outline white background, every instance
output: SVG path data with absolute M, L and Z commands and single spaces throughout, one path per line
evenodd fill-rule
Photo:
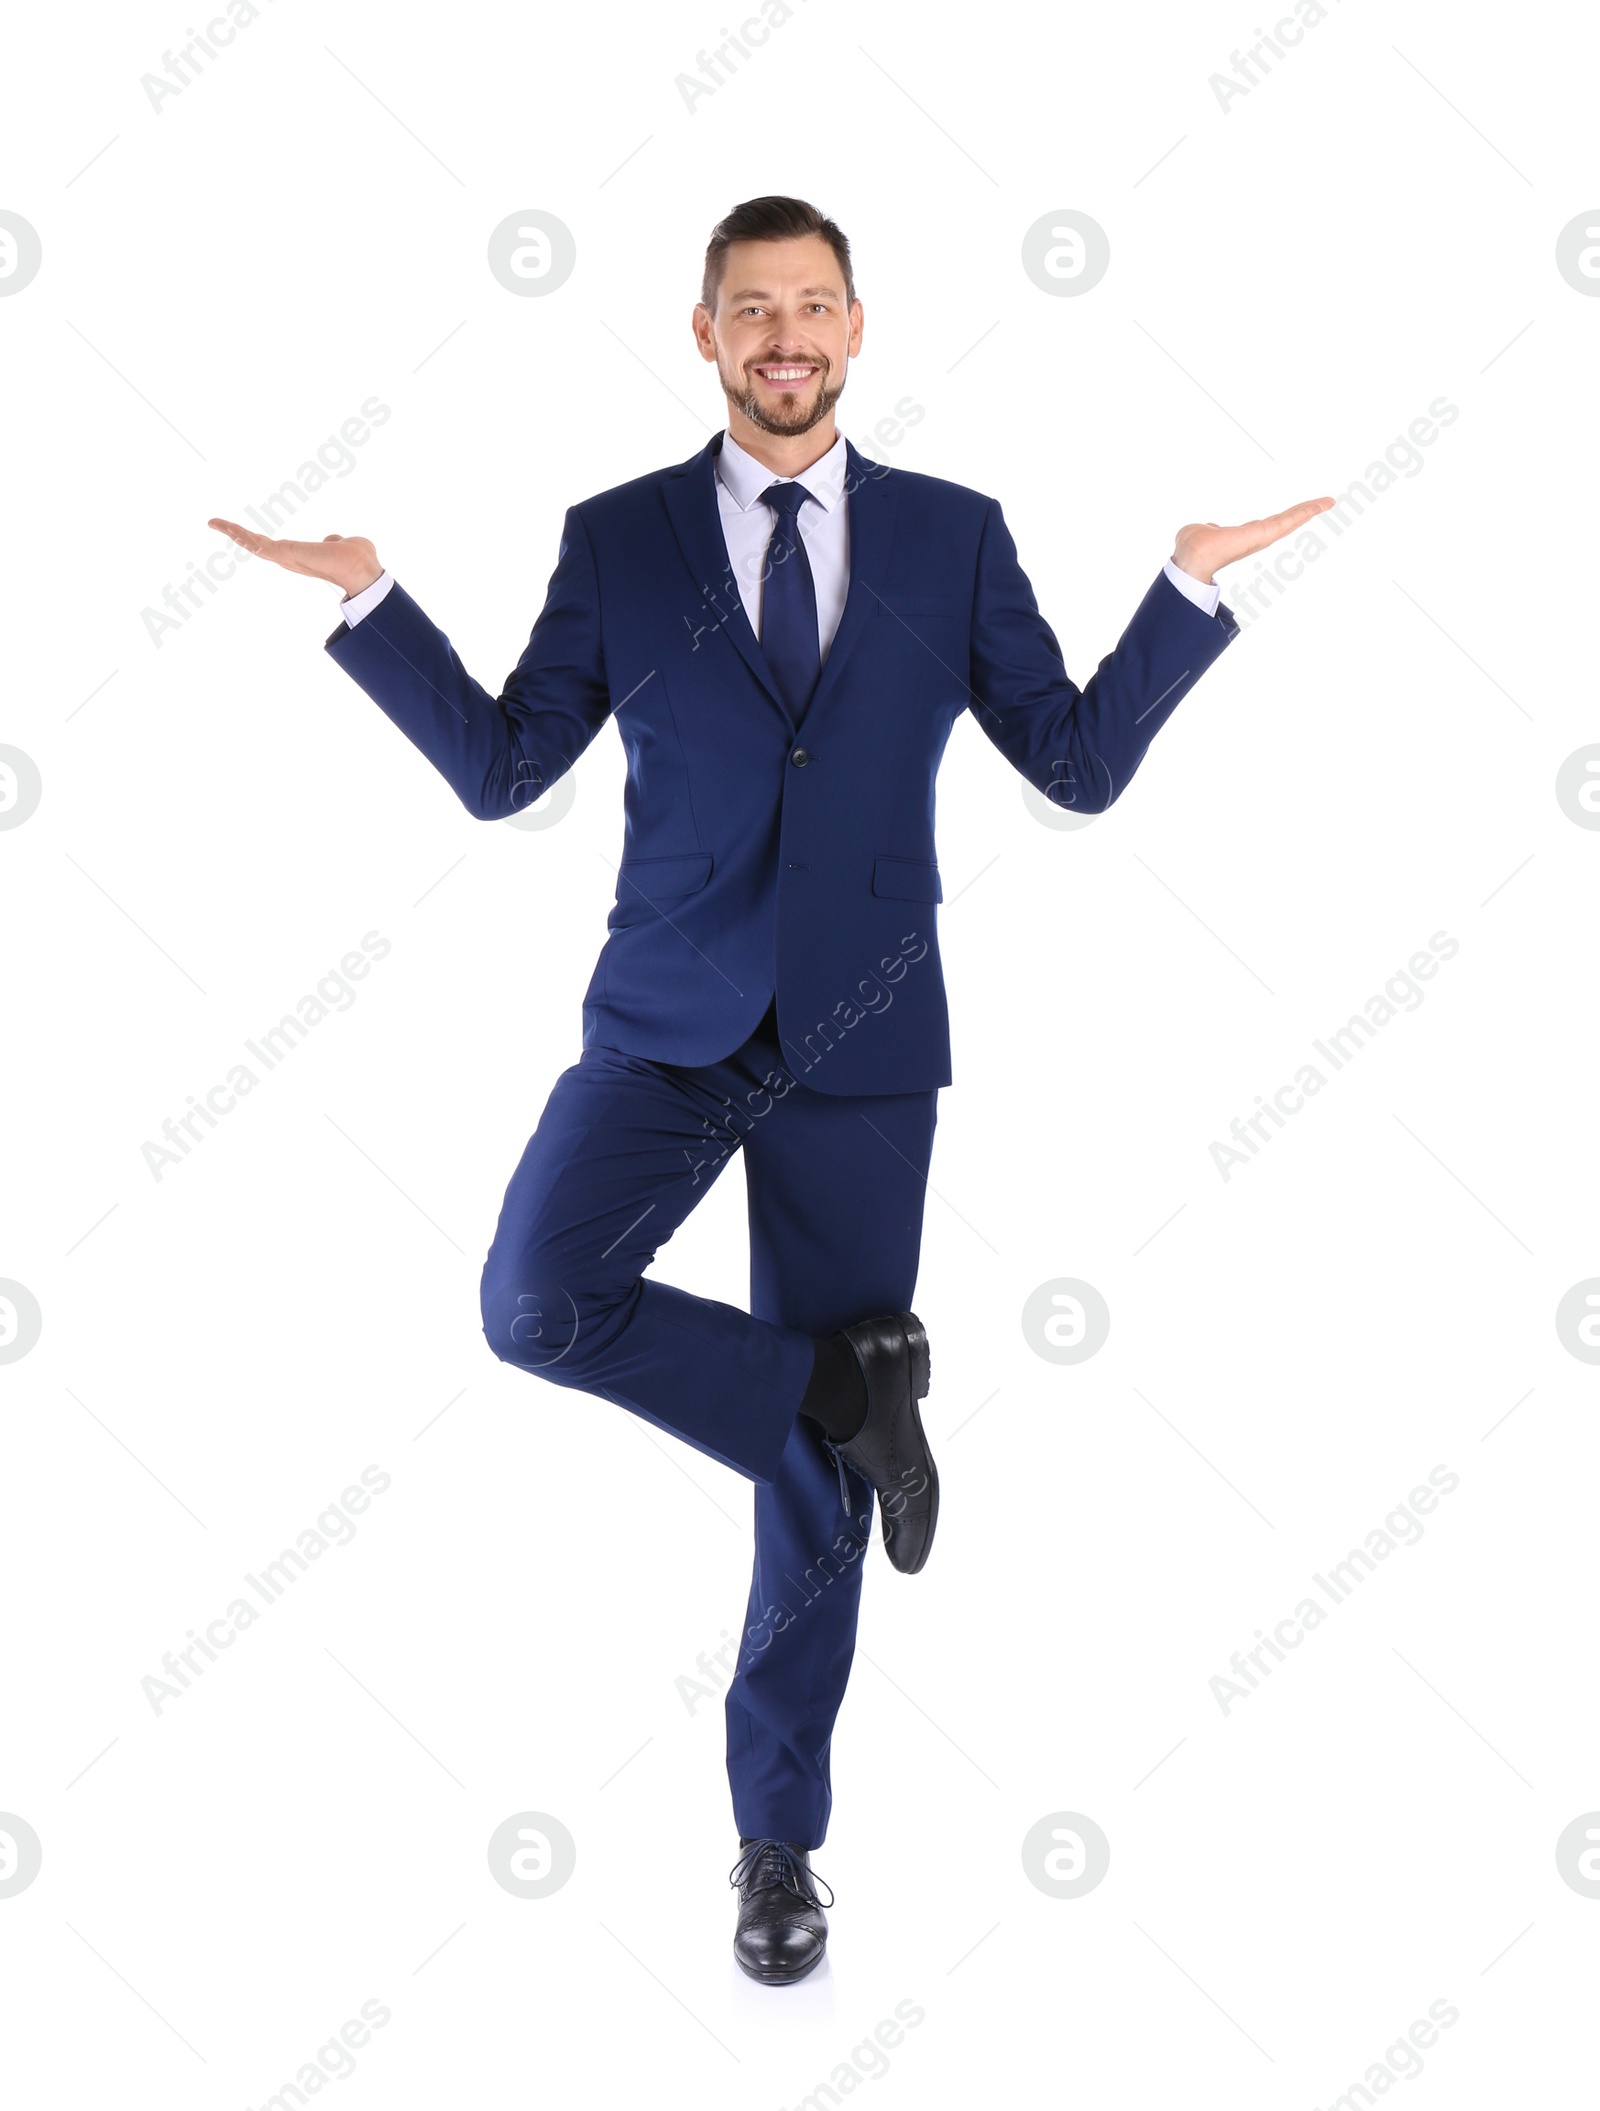
M 1343 3 L 1226 113 L 1208 82 L 1255 31 L 1243 2 L 929 16 L 876 0 L 810 0 L 691 115 L 673 82 L 722 31 L 717 6 L 358 8 L 278 0 L 157 116 L 139 82 L 187 32 L 182 9 L 91 4 L 13 22 L 0 198 L 43 238 L 40 277 L 0 309 L 6 441 L 7 741 L 42 772 L 40 808 L 1 842 L 10 1015 L 2 1274 L 39 1300 L 39 1344 L 3 1370 L 5 1655 L 0 1802 L 41 1836 L 42 1874 L 0 1907 L 6 2062 L 27 2104 L 263 2105 L 370 1999 L 391 2011 L 336 2091 L 352 2102 L 798 2104 L 904 2000 L 926 2012 L 871 2084 L 902 2103 L 1331 2104 L 1439 2000 L 1460 2011 L 1405 2089 L 1460 2106 L 1563 2097 L 1587 2071 L 1600 1906 L 1561 1881 L 1554 1842 L 1600 1799 L 1594 1696 L 1596 1371 L 1557 1339 L 1557 1301 L 1600 1269 L 1594 1212 L 1595 834 L 1561 812 L 1556 771 L 1600 732 L 1592 654 L 1595 302 L 1556 272 L 1557 232 L 1596 203 L 1591 88 L 1600 42 L 1576 11 Z M 493 690 L 526 642 L 569 503 L 703 446 L 722 402 L 688 335 L 706 234 L 736 200 L 773 189 L 808 196 L 845 225 L 868 322 L 840 419 L 858 441 L 906 395 L 926 414 L 884 458 L 996 495 L 1078 680 L 1108 651 L 1186 520 L 1243 518 L 1348 485 L 1442 394 L 1461 415 L 1231 648 L 1161 733 L 1129 794 L 1081 833 L 1046 828 L 970 718 L 956 728 L 939 789 L 956 1084 L 942 1099 L 918 1305 L 933 1335 L 943 1522 L 927 1574 L 898 1578 L 875 1543 L 820 1869 L 839 1892 L 828 1965 L 799 1989 L 767 1992 L 735 1971 L 720 1696 L 689 1711 L 675 1684 L 739 1625 L 748 1578 L 749 1486 L 624 1414 L 497 1364 L 480 1335 L 476 1286 L 506 1181 L 577 1036 L 620 843 L 621 748 L 607 731 L 578 765 L 573 812 L 543 834 L 477 822 L 323 651 L 335 590 L 249 564 L 157 647 L 141 614 L 221 543 L 205 520 L 261 502 L 374 394 L 393 413 L 299 517 L 301 534 L 363 533 Z M 371 1464 L 393 1485 L 234 1649 L 155 1715 L 140 1684 Z M 392 943 L 357 994 L 158 1182 L 140 1153 L 369 930 Z M 1223 1712 L 1209 1684 L 1440 1465 L 1460 1486 L 1259 1689 Z M 1441 930 L 1460 950 L 1328 1087 L 1224 1181 L 1211 1147 Z M 659 1262 L 668 1280 L 744 1300 L 743 1178 L 735 1169 Z M 513 298 L 485 267 L 489 229 L 531 207 L 573 229 L 578 268 L 548 299 Z M 1024 230 L 1065 207 L 1107 229 L 1112 268 L 1084 298 L 1048 298 L 1020 268 Z M 489 1877 L 488 1835 L 530 1809 L 571 1829 L 577 1874 L 549 1899 L 515 1900 Z M 1095 1284 L 1113 1316 L 1100 1354 L 1063 1368 L 1023 1339 L 1023 1301 L 1060 1276 Z M 1111 1871 L 1087 1897 L 1044 1896 L 1020 1860 L 1029 1827 L 1064 1810 L 1104 1827 Z

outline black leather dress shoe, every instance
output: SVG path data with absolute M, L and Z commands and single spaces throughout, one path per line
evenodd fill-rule
M 824 1955 L 828 1929 L 815 1886 L 821 1881 L 810 1869 L 808 1851 L 794 1843 L 765 1838 L 740 1840 L 741 1854 L 728 1879 L 739 1891 L 739 1912 L 734 1944 L 735 1959 L 747 1974 L 768 1985 L 790 1984 L 812 1971 Z M 824 1883 L 829 1907 L 834 1896 Z
M 927 1334 L 914 1313 L 906 1313 L 872 1319 L 844 1329 L 865 1378 L 868 1398 L 866 1421 L 851 1439 L 830 1448 L 836 1457 L 868 1481 L 878 1496 L 885 1546 L 892 1565 L 903 1573 L 917 1573 L 926 1563 L 936 1526 L 939 1501 L 938 1476 L 916 1403 L 930 1390 L 931 1362 Z

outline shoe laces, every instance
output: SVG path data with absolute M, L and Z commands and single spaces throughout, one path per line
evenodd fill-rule
M 831 1889 L 786 1841 L 764 1838 L 753 1841 L 743 1852 L 729 1875 L 729 1884 L 740 1888 L 742 1894 L 781 1885 L 805 1904 L 833 1906 L 834 1896 Z M 825 1900 L 818 1898 L 817 1884 L 828 1892 Z
M 823 1438 L 824 1448 L 831 1457 L 837 1467 L 842 1508 L 847 1518 L 851 1513 L 850 1498 L 846 1464 L 840 1449 L 831 1439 Z

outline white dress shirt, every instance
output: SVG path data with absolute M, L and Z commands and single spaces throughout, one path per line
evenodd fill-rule
M 760 496 L 775 482 L 799 481 L 812 496 L 799 507 L 798 524 L 815 590 L 821 665 L 825 662 L 844 610 L 849 584 L 849 544 L 846 441 L 842 433 L 824 456 L 793 479 L 780 477 L 744 450 L 725 432 L 717 463 L 719 513 L 729 558 L 746 615 L 758 640 L 762 634 L 762 584 L 775 516 Z
M 802 505 L 797 518 L 816 593 L 821 664 L 825 662 L 845 606 L 850 581 L 846 441 L 841 433 L 826 454 L 798 475 L 813 500 Z M 773 482 L 786 482 L 744 450 L 725 432 L 716 461 L 718 508 L 730 563 L 752 631 L 760 639 L 762 579 L 776 516 L 761 501 L 761 495 Z M 1214 615 L 1221 598 L 1217 582 L 1203 583 L 1168 560 L 1162 570 L 1176 589 L 1208 615 Z M 341 615 L 351 629 L 378 605 L 394 582 L 387 569 L 372 584 L 341 602 Z

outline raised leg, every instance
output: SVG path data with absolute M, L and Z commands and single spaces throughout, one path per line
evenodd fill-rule
M 591 1049 L 559 1079 L 508 1187 L 481 1281 L 484 1334 L 495 1354 L 534 1375 L 611 1400 L 758 1482 L 777 1473 L 812 1368 L 814 1345 L 808 1332 L 641 1277 L 660 1247 L 706 1193 L 729 1154 L 708 1131 L 724 1113 L 720 1070 L 675 1071 L 611 1051 Z

